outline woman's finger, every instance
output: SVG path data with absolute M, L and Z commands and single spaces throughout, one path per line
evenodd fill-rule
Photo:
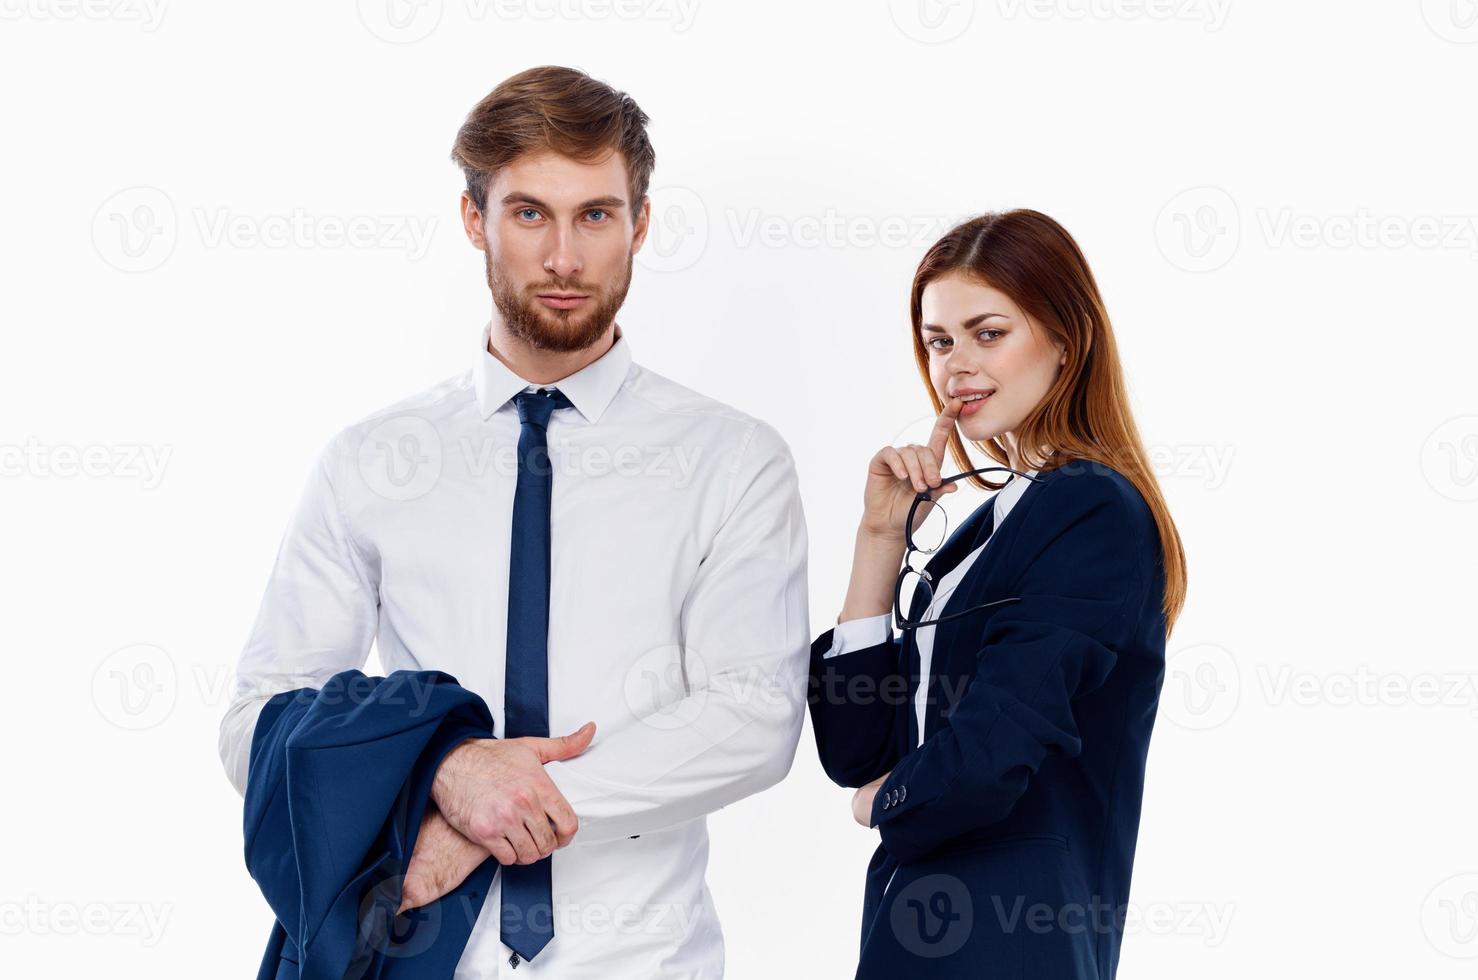
M 928 447 L 917 444 L 909 444 L 907 448 L 919 464 L 920 472 L 927 488 L 935 488 L 940 482 L 940 475 L 939 468 L 933 457 L 932 451 Z
M 938 459 L 943 459 L 946 447 L 955 428 L 963 402 L 958 396 L 952 396 L 944 404 L 943 409 L 938 417 L 927 442 L 929 447 Z
M 883 459 L 887 463 L 897 479 L 904 481 L 908 481 L 908 472 L 897 449 L 890 447 L 883 449 Z
M 908 472 L 910 482 L 916 491 L 923 491 L 927 489 L 923 468 L 918 458 L 917 452 L 911 445 L 899 448 L 899 454 Z
M 919 456 L 924 469 L 925 477 L 931 487 L 938 487 L 942 479 L 939 460 L 940 459 L 930 447 L 919 447 Z

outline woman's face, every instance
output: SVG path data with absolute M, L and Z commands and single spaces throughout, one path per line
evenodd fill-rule
M 963 402 L 957 425 L 964 439 L 981 442 L 1013 432 L 1046 395 L 1065 360 L 1065 348 L 1057 344 L 1004 293 L 956 272 L 929 282 L 921 297 L 922 324 L 921 335 L 928 358 L 930 377 L 937 395 L 946 404 L 953 395 L 987 395 L 982 399 Z

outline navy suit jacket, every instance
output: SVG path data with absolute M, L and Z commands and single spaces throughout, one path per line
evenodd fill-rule
M 1137 834 L 1147 752 L 1164 671 L 1164 575 L 1157 529 L 1144 499 L 1125 477 L 1104 465 L 1075 460 L 1040 475 L 992 534 L 994 499 L 983 503 L 928 563 L 936 581 L 988 537 L 993 538 L 949 598 L 944 613 L 1011 596 L 1020 600 L 935 626 L 924 741 L 918 744 L 913 696 L 919 682 L 919 658 L 912 634 L 824 660 L 835 631 L 825 631 L 812 645 L 810 711 L 822 766 L 836 783 L 856 788 L 890 772 L 876 796 L 871 818 L 882 840 L 867 873 L 859 977 L 1111 978 L 1115 973 Z
M 275 695 L 263 706 L 253 734 L 244 806 L 245 862 L 276 917 L 257 980 L 451 979 L 490 886 L 498 863 L 490 857 L 456 890 L 434 903 L 397 916 L 403 878 L 429 799 L 432 779 L 444 755 L 467 737 L 492 737 L 493 721 L 484 701 L 443 672 L 399 670 L 382 679 L 352 669 L 332 676 L 320 689 L 304 688 Z

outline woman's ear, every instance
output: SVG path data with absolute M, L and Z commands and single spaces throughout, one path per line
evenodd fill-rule
M 1083 349 L 1081 353 L 1085 359 L 1091 347 L 1092 341 L 1091 336 L 1083 336 Z M 1059 365 L 1065 365 L 1067 358 L 1066 344 L 1061 344 L 1059 347 L 1060 354 Z

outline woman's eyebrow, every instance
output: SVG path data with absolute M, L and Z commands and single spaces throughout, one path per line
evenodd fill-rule
M 990 318 L 997 317 L 1006 318 L 1005 314 L 993 312 L 984 312 L 976 315 L 962 322 L 961 329 L 969 329 Z M 922 329 L 926 331 L 937 332 L 945 332 L 945 328 L 936 324 L 924 323 Z

